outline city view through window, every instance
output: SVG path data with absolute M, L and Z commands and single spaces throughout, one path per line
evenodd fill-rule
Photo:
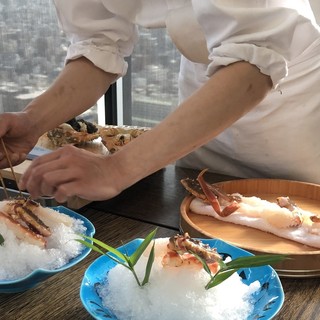
M 180 64 L 180 54 L 175 48 L 165 29 L 156 29 L 152 30 L 140 28 L 140 39 L 134 50 L 131 60 L 132 64 L 131 69 L 132 88 L 131 92 L 132 98 L 132 124 L 140 126 L 153 126 L 160 121 L 178 105 L 178 76 Z
M 42 92 L 51 84 L 63 67 L 68 42 L 58 25 L 56 14 L 53 4 L 47 0 L 1 0 L 0 9 L 0 112 L 10 112 L 22 110 L 31 100 Z M 131 106 L 123 105 L 124 110 L 131 107 L 132 120 L 129 124 L 141 126 L 153 126 L 167 115 L 177 104 L 177 78 L 179 66 L 179 55 L 172 44 L 164 29 L 156 30 L 149 30 L 141 29 L 139 42 L 131 58 L 131 72 L 125 77 L 131 77 L 131 85 L 130 92 L 123 91 L 123 95 L 129 96 L 131 100 Z M 82 116 L 88 120 L 97 121 L 97 108 L 94 106 Z

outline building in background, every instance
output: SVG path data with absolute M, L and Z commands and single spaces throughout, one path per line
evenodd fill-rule
M 54 80 L 62 69 L 68 45 L 68 41 L 59 28 L 55 10 L 52 3 L 47 0 L 1 0 L 0 9 L 0 112 L 9 112 L 22 110 L 31 100 L 45 90 Z M 128 95 L 131 100 L 125 108 L 130 108 L 130 124 L 142 126 L 152 126 L 163 119 L 177 104 L 177 77 L 179 65 L 179 56 L 164 29 L 160 30 L 141 30 L 140 40 L 134 51 L 131 60 L 130 73 L 125 77 L 130 77 L 131 83 L 130 92 L 123 92 L 124 95 Z M 88 120 L 97 121 L 97 109 L 94 105 L 90 110 L 83 115 Z

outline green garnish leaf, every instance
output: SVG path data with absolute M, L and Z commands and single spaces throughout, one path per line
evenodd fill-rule
M 272 255 L 268 254 L 270 255 L 263 255 L 249 256 L 241 257 L 226 263 L 227 268 L 234 268 L 238 269 L 242 268 L 255 267 L 277 263 L 285 259 L 285 255 Z
M 133 266 L 136 264 L 139 259 L 150 243 L 153 239 L 157 231 L 157 229 L 156 229 L 150 233 L 143 241 L 136 250 L 130 257 L 130 260 Z
M 149 279 L 152 267 L 155 257 L 154 251 L 155 243 L 153 243 L 148 259 L 146 267 L 145 276 L 142 282 L 142 286 L 149 282 Z
M 267 255 L 247 256 L 238 258 L 226 263 L 220 264 L 220 269 L 215 275 L 211 275 L 211 279 L 205 287 L 207 290 L 215 286 L 216 286 L 224 281 L 240 269 L 245 268 L 250 268 L 262 266 L 269 265 L 283 261 L 287 257 L 284 255 L 273 255 L 269 254 L 271 255 Z M 206 271 L 208 267 L 205 261 L 202 261 L 204 267 Z
M 79 239 L 77 239 L 75 240 L 79 242 L 83 245 L 103 255 L 104 253 L 101 249 L 91 243 L 90 243 L 87 241 Z
M 141 283 L 135 271 L 134 267 L 137 263 L 144 252 L 148 247 L 155 236 L 157 229 L 155 229 L 145 238 L 134 252 L 129 256 L 110 246 L 97 239 L 84 235 L 79 235 L 84 239 L 76 239 L 77 241 L 102 255 L 106 255 L 112 260 L 125 267 L 131 271 L 139 286 L 143 286 L 148 283 L 155 258 L 155 242 L 153 242 L 148 258 L 147 264 L 145 270 L 145 274 Z M 226 263 L 222 259 L 217 261 L 220 268 L 218 272 L 213 275 L 206 261 L 200 256 L 192 251 L 188 252 L 192 254 L 202 263 L 204 270 L 210 275 L 210 280 L 205 287 L 207 290 L 220 284 L 231 276 L 240 269 L 257 267 L 274 264 L 286 259 L 286 255 L 261 255 L 240 257 Z M 1 243 L 1 234 L 0 236 L 0 245 Z
M 123 254 L 118 250 L 112 247 L 97 239 L 84 235 L 80 235 L 84 238 L 91 241 L 96 244 L 103 249 L 107 250 L 106 251 L 106 252 L 110 252 L 112 253 L 124 262 L 128 261 L 127 260 L 125 255 Z M 93 246 L 99 250 L 92 249 L 98 252 L 99 253 L 104 254 L 103 251 L 96 246 Z M 86 245 L 85 243 L 82 244 Z
M 215 275 L 214 275 L 204 288 L 207 290 L 220 284 L 231 276 L 236 272 L 237 272 L 237 269 L 227 269 L 229 270 L 220 271 Z
M 212 276 L 212 273 L 209 267 L 204 259 L 197 254 L 190 250 L 188 250 L 188 252 L 196 257 L 202 264 L 205 271 L 211 276 Z
M 145 238 L 139 246 L 134 253 L 129 256 L 110 246 L 101 241 L 89 236 L 83 235 L 79 235 L 84 239 L 75 239 L 79 242 L 85 246 L 99 253 L 99 254 L 108 256 L 112 260 L 121 265 L 125 267 L 131 271 L 139 286 L 143 286 L 148 283 L 151 271 L 155 256 L 154 251 L 155 242 L 150 251 L 143 281 L 141 283 L 135 271 L 134 267 L 140 258 L 143 253 L 149 245 L 152 240 L 153 240 L 156 233 L 157 229 L 155 229 Z
M 2 246 L 3 245 L 5 241 L 3 236 L 0 234 L 0 245 Z

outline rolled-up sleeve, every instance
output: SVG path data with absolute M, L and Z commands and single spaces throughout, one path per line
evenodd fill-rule
M 82 56 L 85 57 L 102 70 L 122 76 L 127 72 L 127 64 L 124 58 L 131 54 L 135 43 L 138 37 L 136 26 L 127 20 L 109 11 L 104 5 L 102 1 L 95 0 L 91 1 L 85 0 L 53 0 L 61 27 L 70 41 L 70 45 L 67 52 L 66 61 L 76 59 Z
M 306 15 L 302 15 L 294 4 L 288 8 L 284 1 L 244 1 L 222 0 L 192 0 L 193 6 L 197 19 L 205 34 L 209 55 L 210 62 L 207 71 L 209 77 L 219 68 L 238 61 L 246 61 L 257 66 L 261 72 L 270 76 L 275 88 L 288 73 L 288 63 L 301 54 L 319 35 L 318 31 L 312 27 Z

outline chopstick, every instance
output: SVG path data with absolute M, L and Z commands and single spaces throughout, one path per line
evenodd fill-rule
M 18 181 L 14 171 L 13 168 L 10 158 L 8 153 L 4 142 L 2 137 L 0 138 L 1 140 L 2 146 L 4 150 L 6 157 L 7 160 L 9 164 L 11 171 L 13 177 L 19 192 L 20 196 L 23 197 L 22 193 L 18 185 Z M 1 180 L 3 181 L 2 177 Z M 3 184 L 4 186 L 4 181 Z
M 5 196 L 5 199 L 9 199 L 9 194 L 8 194 L 6 186 L 4 180 L 2 176 L 1 171 L 0 172 L 0 178 L 1 184 L 3 188 Z

